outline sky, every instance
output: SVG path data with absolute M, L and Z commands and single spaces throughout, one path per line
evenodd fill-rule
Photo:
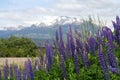
M 29 25 L 35 23 L 40 23 L 38 22 L 44 19 L 42 18 L 48 18 L 50 20 L 54 18 L 56 16 L 66 16 L 77 17 L 86 18 L 90 15 L 95 17 L 96 18 L 100 17 L 100 19 L 101 19 L 107 23 L 107 25 L 111 26 L 112 25 L 111 22 L 113 20 L 115 20 L 115 17 L 120 15 L 120 0 L 0 0 L 0 27 L 8 27 L 22 25 Z

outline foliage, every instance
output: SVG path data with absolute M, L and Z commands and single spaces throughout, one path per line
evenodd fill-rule
M 107 27 L 106 26 L 101 29 L 98 33 L 96 37 L 94 36 L 88 36 L 84 42 L 80 40 L 82 39 L 81 38 L 79 33 L 77 30 L 75 36 L 71 33 L 73 33 L 70 26 L 67 36 L 67 40 L 66 44 L 62 38 L 62 29 L 60 26 L 59 30 L 59 34 L 56 34 L 56 39 L 54 42 L 54 46 L 49 43 L 49 41 L 46 41 L 45 48 L 46 49 L 44 49 L 40 47 L 40 53 L 41 53 L 40 57 L 33 62 L 29 59 L 25 62 L 25 65 L 21 68 L 20 69 L 17 65 L 13 65 L 13 72 L 12 77 L 10 76 L 11 71 L 12 71 L 10 67 L 11 67 L 8 63 L 7 59 L 6 62 L 4 66 L 2 72 L 0 69 L 0 76 L 5 79 L 3 80 L 9 80 L 7 79 L 11 78 L 11 80 L 17 79 L 15 80 L 120 80 L 120 68 L 119 70 L 120 64 L 120 39 L 120 31 L 119 33 L 120 27 L 120 18 L 119 20 L 117 16 L 116 23 L 114 23 L 115 31 L 117 31 L 117 33 L 115 34 Z M 44 52 L 45 50 L 45 54 Z
M 0 39 L 0 56 L 3 57 L 25 57 L 30 56 L 30 57 L 34 56 L 34 57 L 38 55 L 39 55 L 39 50 L 34 42 L 30 39 L 22 37 L 21 38 L 12 36 L 10 38 L 6 39 Z

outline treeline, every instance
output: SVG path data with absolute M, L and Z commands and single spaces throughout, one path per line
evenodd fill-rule
M 0 39 L 0 57 L 28 57 L 29 56 L 30 57 L 34 57 L 38 55 L 39 55 L 39 50 L 37 46 L 31 39 L 23 37 L 18 37 L 12 36 L 9 38 L 5 39 L 1 38 L 3 39 Z

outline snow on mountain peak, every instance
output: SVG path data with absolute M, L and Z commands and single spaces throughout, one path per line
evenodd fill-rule
M 81 20 L 79 18 L 71 17 L 63 16 L 58 17 L 55 21 L 56 23 L 60 25 L 68 24 L 77 23 L 75 22 L 81 23 Z
M 53 25 L 61 25 L 68 24 L 77 23 L 75 24 L 81 23 L 81 20 L 78 18 L 73 17 L 61 16 L 43 16 L 40 21 L 38 25 L 38 22 L 36 25 L 40 27 L 51 27 Z
M 30 25 L 33 25 L 33 24 L 38 27 L 51 27 L 53 25 L 58 25 L 71 24 L 73 23 L 80 24 L 82 20 L 79 18 L 74 17 L 62 16 L 41 16 L 39 20 L 31 21 L 26 21 L 27 24 L 30 24 L 28 25 L 22 25 L 24 26 L 20 25 L 16 27 L 1 27 L 0 30 L 18 30 L 22 29 L 26 27 L 30 27 Z

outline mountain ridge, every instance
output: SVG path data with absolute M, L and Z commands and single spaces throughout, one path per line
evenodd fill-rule
M 60 25 L 62 27 L 63 35 L 64 33 L 63 37 L 65 38 L 66 34 L 68 30 L 69 26 L 71 26 L 72 30 L 78 29 L 79 33 L 80 31 L 82 35 L 83 31 L 83 29 L 88 29 L 86 30 L 88 33 L 92 32 L 92 34 L 96 34 L 96 33 L 98 30 L 98 26 L 96 24 L 92 23 L 89 21 L 83 21 L 83 22 L 78 19 L 78 21 L 75 20 L 75 18 L 71 20 L 70 19 L 72 18 L 67 17 L 63 17 L 60 19 L 56 19 L 56 23 L 55 21 L 54 24 L 47 26 L 44 24 L 40 24 L 42 25 L 38 24 L 37 25 L 35 24 L 31 24 L 33 25 L 23 27 L 21 24 L 21 27 L 19 26 L 21 29 L 13 30 L 15 29 L 9 29 L 9 28 L 5 30 L 0 30 L 0 38 L 9 38 L 10 36 L 25 37 L 30 38 L 34 40 L 37 45 L 40 39 L 40 41 L 49 40 L 47 39 L 51 40 L 55 37 L 53 37 L 55 34 L 56 30 L 60 29 L 59 28 Z M 93 30 L 94 28 L 94 32 Z
M 38 27 L 52 27 L 54 25 L 62 25 L 76 23 L 82 23 L 80 20 L 80 18 L 71 17 L 63 16 L 59 16 L 54 19 L 50 21 L 48 19 L 50 18 L 43 20 L 42 20 L 38 23 L 34 24 L 34 23 L 28 26 L 20 25 L 19 25 L 16 27 L 11 27 L 13 26 L 7 27 L 1 27 L 0 30 L 20 30 L 27 27 L 34 26 L 34 25 Z M 51 16 L 51 18 L 52 18 L 52 17 Z M 46 20 L 46 21 L 45 22 L 45 20 Z

